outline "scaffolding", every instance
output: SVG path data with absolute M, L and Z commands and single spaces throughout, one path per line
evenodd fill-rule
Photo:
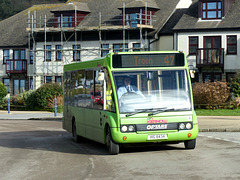
M 83 58 L 85 53 L 88 57 L 89 56 L 101 57 L 101 52 L 104 50 L 109 52 L 114 50 L 112 46 L 107 48 L 103 46 L 104 42 L 103 34 L 107 31 L 122 31 L 122 42 L 123 46 L 118 50 L 120 51 L 149 50 L 147 36 L 148 31 L 153 29 L 154 15 L 147 13 L 147 2 L 145 8 L 145 15 L 140 9 L 140 13 L 135 13 L 133 18 L 130 14 L 126 14 L 125 7 L 125 3 L 123 3 L 123 7 L 122 14 L 113 17 L 105 15 L 103 16 L 100 11 L 97 17 L 91 16 L 77 16 L 77 8 L 75 5 L 75 14 L 74 18 L 68 19 L 61 13 L 61 17 L 54 17 L 54 15 L 47 17 L 47 15 L 37 17 L 36 10 L 32 14 L 29 10 L 28 15 L 27 26 L 29 50 L 29 54 L 32 54 L 33 58 L 33 76 L 35 79 L 33 82 L 37 82 L 36 81 L 36 76 L 41 75 L 46 77 L 47 73 L 45 71 L 54 73 L 57 70 L 53 68 L 57 68 L 61 63 L 61 69 L 63 69 L 63 65 L 71 62 L 73 54 L 71 52 L 79 51 L 81 54 Z M 46 54 L 59 51 L 59 49 L 50 49 L 50 50 L 46 48 L 49 43 L 48 39 L 48 35 L 54 33 L 60 33 L 60 40 L 62 61 L 55 65 L 53 61 L 49 62 L 46 61 Z M 94 48 L 81 47 L 78 50 L 75 46 L 64 48 L 64 47 L 69 41 L 76 45 L 78 44 L 82 44 L 83 40 L 83 32 L 98 32 L 98 39 L 99 47 L 95 46 Z M 130 32 L 131 30 L 139 31 L 139 39 L 140 46 L 136 49 L 132 47 L 125 47 L 126 42 L 129 42 Z M 45 48 L 37 48 L 38 40 L 34 38 L 36 38 L 38 33 L 41 33 L 44 38 L 42 40 Z M 38 54 L 41 52 L 43 56 L 43 64 L 37 64 Z M 88 18 L 92 25 L 84 25 L 84 20 L 78 20 Z M 42 68 L 43 72 L 39 74 L 37 72 L 38 68 Z M 32 86 L 34 86 L 34 90 L 36 88 L 36 84 Z M 51 42 L 56 44 L 56 41 Z

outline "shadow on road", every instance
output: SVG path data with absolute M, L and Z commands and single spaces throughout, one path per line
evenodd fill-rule
M 29 131 L 7 132 L 0 132 L 0 147 L 15 148 L 29 149 L 47 151 L 52 151 L 66 153 L 82 154 L 95 155 L 109 155 L 106 145 L 101 144 L 90 140 L 84 139 L 82 142 L 78 143 L 73 142 L 72 138 L 70 133 L 63 131 L 47 131 L 45 130 L 41 131 Z M 169 146 L 164 144 L 152 144 L 146 145 L 140 144 L 136 145 L 121 147 L 120 153 L 134 153 L 152 151 L 159 151 L 180 150 L 184 149 L 182 145 L 182 147 L 174 145 Z

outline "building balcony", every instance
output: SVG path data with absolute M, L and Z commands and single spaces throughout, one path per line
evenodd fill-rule
M 207 67 L 218 67 L 222 69 L 223 71 L 224 65 L 224 48 L 199 48 L 198 50 L 197 48 L 196 59 L 196 67 L 202 69 L 200 68 Z
M 27 60 L 25 59 L 9 59 L 7 60 L 6 61 L 6 75 L 7 73 L 10 77 L 11 74 L 27 74 Z

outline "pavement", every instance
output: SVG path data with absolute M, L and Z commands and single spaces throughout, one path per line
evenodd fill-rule
M 57 112 L 56 117 L 54 112 L 40 111 L 10 111 L 10 113 L 7 112 L 9 111 L 0 110 L 0 120 L 12 120 L 16 119 L 21 120 L 60 120 L 58 121 L 62 120 L 63 115 L 62 113 L 58 113 Z
M 199 131 L 202 132 L 240 132 L 240 115 L 238 116 L 198 116 L 199 127 Z M 11 111 L 9 114 L 8 111 L 0 110 L 0 120 L 11 120 L 15 119 L 28 120 L 54 120 L 61 121 L 63 117 L 63 113 L 57 113 L 56 116 L 53 112 L 39 111 Z

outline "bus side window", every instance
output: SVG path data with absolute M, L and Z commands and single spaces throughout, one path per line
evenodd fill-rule
M 77 71 L 73 71 L 72 73 L 71 71 L 71 96 L 70 94 L 71 98 L 71 102 L 70 100 L 72 106 L 77 106 L 77 98 L 76 100 L 77 92 L 76 88 L 77 84 Z
M 79 70 L 78 73 L 78 79 L 77 94 L 78 95 L 77 98 L 78 101 L 77 106 L 80 107 L 84 107 L 85 90 L 85 82 L 86 80 L 85 75 L 85 71 L 83 70 Z
M 93 72 L 95 71 L 91 70 L 87 70 L 86 73 L 86 86 L 85 93 L 86 99 L 85 104 L 86 102 L 86 107 L 91 108 L 93 108 L 92 94 L 94 87 L 94 76 Z
M 109 75 L 109 71 L 108 73 L 107 69 L 105 69 L 105 73 L 106 89 L 106 110 L 114 112 L 116 112 L 116 110 L 115 105 L 113 92 L 111 80 Z
M 94 90 L 91 92 L 93 104 L 93 108 L 96 109 L 103 110 L 103 81 L 98 80 L 98 77 L 100 70 L 96 70 L 95 73 L 95 75 Z

